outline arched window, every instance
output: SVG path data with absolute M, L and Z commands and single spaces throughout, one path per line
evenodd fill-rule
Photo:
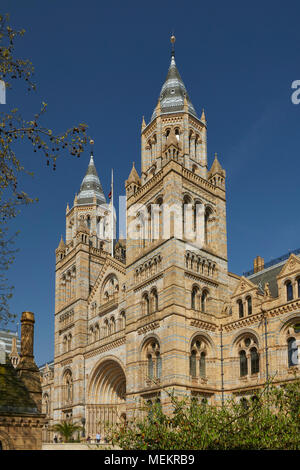
M 287 281 L 286 284 L 286 289 L 287 301 L 289 301 L 293 300 L 293 287 L 291 281 Z
M 196 287 L 193 287 L 191 295 L 191 308 L 195 310 L 198 310 L 198 304 L 199 288 L 195 286 Z
M 206 356 L 205 352 L 202 352 L 200 356 L 199 364 L 200 376 L 204 378 L 206 375 Z
M 64 336 L 63 343 L 63 352 L 67 352 L 67 347 L 68 343 L 67 336 Z
M 259 371 L 259 355 L 256 348 L 254 347 L 250 349 L 251 365 L 251 374 L 257 374 Z
M 122 312 L 121 313 L 121 328 L 124 329 L 125 329 L 126 323 L 126 315 L 124 311 Z
M 200 337 L 196 337 L 193 341 L 191 346 L 190 361 L 190 375 L 193 377 L 197 377 L 206 378 L 206 366 L 207 346 L 206 342 Z
M 242 377 L 247 375 L 248 373 L 248 367 L 246 353 L 243 349 L 239 354 L 240 356 L 240 376 Z
M 192 350 L 190 357 L 190 374 L 192 377 L 196 377 L 196 351 L 194 350 Z
M 203 291 L 201 297 L 201 310 L 202 312 L 206 312 L 207 291 Z
M 147 362 L 146 370 L 146 374 L 148 377 L 148 379 L 160 379 L 162 374 L 162 360 L 160 350 L 160 345 L 156 339 L 152 338 L 146 343 L 143 349 L 143 354 Z
M 237 302 L 238 306 L 239 316 L 239 318 L 242 318 L 244 315 L 243 303 L 241 299 L 240 298 Z
M 160 379 L 161 377 L 162 366 L 162 362 L 159 350 L 156 354 L 156 378 Z
M 300 278 L 298 278 L 297 281 L 298 295 L 298 299 L 300 296 Z
M 68 336 L 68 351 L 71 351 L 72 340 L 72 336 L 70 333 Z
M 295 338 L 289 338 L 288 341 L 288 366 L 291 367 L 297 365 L 298 365 L 298 348 L 297 343 Z
M 248 315 L 251 315 L 252 313 L 252 300 L 251 296 L 248 296 L 246 299 L 247 303 Z
M 148 377 L 151 379 L 153 379 L 153 371 L 154 373 L 153 366 L 153 359 L 151 354 L 149 354 L 148 357 Z
M 110 326 L 111 334 L 115 333 L 116 329 L 116 326 L 114 317 L 111 317 L 110 322 Z
M 158 311 L 158 296 L 156 288 L 151 291 L 151 312 L 155 312 Z
M 142 307 L 143 313 L 144 315 L 148 315 L 150 312 L 150 303 L 149 296 L 146 292 L 143 296 L 142 301 Z

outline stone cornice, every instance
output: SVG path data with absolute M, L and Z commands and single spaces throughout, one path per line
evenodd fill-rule
M 155 321 L 151 323 L 142 327 L 137 330 L 138 335 L 145 334 L 149 332 L 149 331 L 153 331 L 154 329 L 158 328 L 160 324 L 159 321 Z
M 218 282 L 206 277 L 193 272 L 185 271 L 184 273 L 186 277 L 188 277 L 194 280 L 199 280 L 213 287 L 218 287 L 219 285 L 219 283 Z
M 135 293 L 143 289 L 154 282 L 156 282 L 158 279 L 163 278 L 164 274 L 163 273 L 159 273 L 145 280 L 139 284 L 133 289 Z
M 194 326 L 200 329 L 208 331 L 216 331 L 217 327 L 217 325 L 213 323 L 208 322 L 201 320 L 196 319 L 192 319 L 190 322 L 190 326 Z
M 86 359 L 110 350 L 116 348 L 125 344 L 126 340 L 125 334 L 124 337 L 121 338 L 97 348 L 92 351 L 84 353 L 85 360 Z

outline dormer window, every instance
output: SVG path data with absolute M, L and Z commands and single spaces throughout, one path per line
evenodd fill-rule
M 170 93 L 173 95 L 174 93 L 175 95 L 175 89 L 171 89 Z

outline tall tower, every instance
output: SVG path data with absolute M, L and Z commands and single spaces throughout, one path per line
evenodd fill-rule
M 95 166 L 93 152 L 91 151 L 90 161 L 79 192 L 75 197 L 73 207 L 70 209 L 68 204 L 66 211 L 66 242 L 61 238 L 56 254 L 55 320 L 55 347 L 54 370 L 54 420 L 66 419 L 73 417 L 80 419 L 84 418 L 85 388 L 84 363 L 84 349 L 87 344 L 88 316 L 88 299 L 101 269 L 110 251 L 112 241 L 111 237 L 110 220 L 111 208 L 107 204 Z
M 209 396 L 218 385 L 213 373 L 219 351 L 211 347 L 207 338 L 207 330 L 214 337 L 217 333 L 214 320 L 221 316 L 225 302 L 230 293 L 230 281 L 228 277 L 227 260 L 225 174 L 216 156 L 209 172 L 207 164 L 207 124 L 204 110 L 199 118 L 190 99 L 175 62 L 174 36 L 172 36 L 171 63 L 156 106 L 148 125 L 143 118 L 141 133 L 141 178 L 133 168 L 126 183 L 127 207 L 127 242 L 126 246 L 127 266 L 127 311 L 126 315 L 127 379 L 127 402 L 129 407 L 141 398 L 167 401 L 166 390 L 173 386 L 180 394 L 186 389 Z M 211 378 L 208 388 L 205 381 L 197 380 L 191 381 L 190 369 L 191 351 L 197 342 L 198 355 L 206 353 L 214 366 L 210 368 Z

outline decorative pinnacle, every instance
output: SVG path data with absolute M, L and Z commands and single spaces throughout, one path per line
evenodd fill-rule
M 174 34 L 172 32 L 172 35 L 170 39 L 170 41 L 172 45 L 171 56 L 175 56 L 175 44 L 176 38 Z
M 91 156 L 93 156 L 93 149 L 94 141 L 92 138 L 90 141 L 91 148 L 90 153 L 91 151 Z

